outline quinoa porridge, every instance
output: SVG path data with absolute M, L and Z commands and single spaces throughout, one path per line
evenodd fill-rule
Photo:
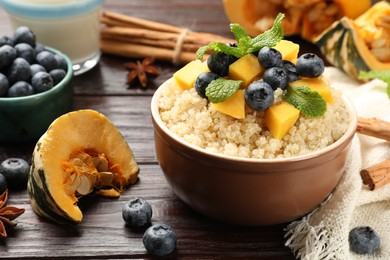
M 308 118 L 301 115 L 295 124 L 281 140 L 273 138 L 263 121 L 264 112 L 254 110 L 246 105 L 245 111 L 246 115 L 244 119 L 237 119 L 214 110 L 208 101 L 197 94 L 196 89 L 183 90 L 175 85 L 172 79 L 163 91 L 159 101 L 159 109 L 162 120 L 171 131 L 188 142 L 211 152 L 237 157 L 250 158 L 285 158 L 304 154 L 321 149 L 337 141 L 345 132 L 350 121 L 349 114 L 341 97 L 341 91 L 332 87 L 333 104 L 327 104 L 327 110 L 324 116 L 317 118 Z M 275 102 L 279 101 L 280 92 L 275 91 Z

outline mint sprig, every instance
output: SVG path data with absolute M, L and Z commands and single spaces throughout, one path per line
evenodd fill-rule
M 206 95 L 210 102 L 214 103 L 218 103 L 224 101 L 230 97 L 241 85 L 242 81 L 236 80 L 230 80 L 223 78 L 219 78 L 215 80 L 212 80 L 210 84 L 207 86 L 206 91 Z
M 221 51 L 226 54 L 230 54 L 238 58 L 250 53 L 258 51 L 263 47 L 267 46 L 272 47 L 276 45 L 279 41 L 283 39 L 284 31 L 281 24 L 285 14 L 279 13 L 275 19 L 273 26 L 268 30 L 257 36 L 252 39 L 239 24 L 230 24 L 230 29 L 234 36 L 237 42 L 237 47 L 228 46 L 224 43 L 218 42 L 212 42 L 205 46 L 201 47 L 197 50 L 196 55 L 199 60 L 203 60 L 203 56 L 208 50 Z
M 375 78 L 379 79 L 383 81 L 387 84 L 387 88 L 386 91 L 389 98 L 390 98 L 390 70 L 370 70 L 372 71 L 364 72 L 360 72 L 358 78 L 361 79 L 375 79 Z
M 308 117 L 313 118 L 319 117 L 324 115 L 326 111 L 326 100 L 316 91 L 306 86 L 300 86 L 294 87 L 288 86 L 285 96 L 286 101 L 291 104 L 299 110 L 303 115 Z

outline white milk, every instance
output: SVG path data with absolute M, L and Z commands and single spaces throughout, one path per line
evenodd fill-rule
M 97 0 L 2 0 L 3 8 L 8 12 L 12 25 L 15 29 L 20 26 L 28 26 L 35 34 L 38 42 L 57 49 L 69 56 L 73 63 L 73 67 L 75 75 L 80 74 L 90 69 L 96 65 L 100 58 L 100 30 L 99 26 L 100 12 L 100 7 L 103 1 Z

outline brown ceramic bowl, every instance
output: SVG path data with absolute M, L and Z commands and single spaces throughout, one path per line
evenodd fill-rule
M 160 118 L 158 107 L 158 100 L 163 89 L 168 83 L 164 83 L 154 94 L 151 104 L 151 111 L 154 128 L 155 147 L 157 157 L 166 179 L 176 195 L 193 209 L 211 218 L 224 222 L 241 225 L 250 226 L 270 225 L 291 221 L 303 216 L 314 209 L 333 191 L 343 174 L 348 154 L 357 124 L 357 115 L 350 102 L 344 98 L 351 118 L 350 124 L 345 134 L 336 142 L 322 150 L 305 155 L 284 159 L 248 159 L 232 157 L 211 153 L 186 142 L 178 137 L 167 128 Z

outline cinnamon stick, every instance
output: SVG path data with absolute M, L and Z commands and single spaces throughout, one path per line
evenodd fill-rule
M 371 136 L 389 141 L 390 141 L 390 122 L 385 121 L 377 118 L 358 118 L 357 131 L 359 133 Z
M 385 185 L 390 182 L 390 159 L 388 159 L 380 163 L 366 169 L 361 170 L 360 174 L 363 181 L 363 184 L 368 185 L 369 189 L 372 190 L 379 188 Z

